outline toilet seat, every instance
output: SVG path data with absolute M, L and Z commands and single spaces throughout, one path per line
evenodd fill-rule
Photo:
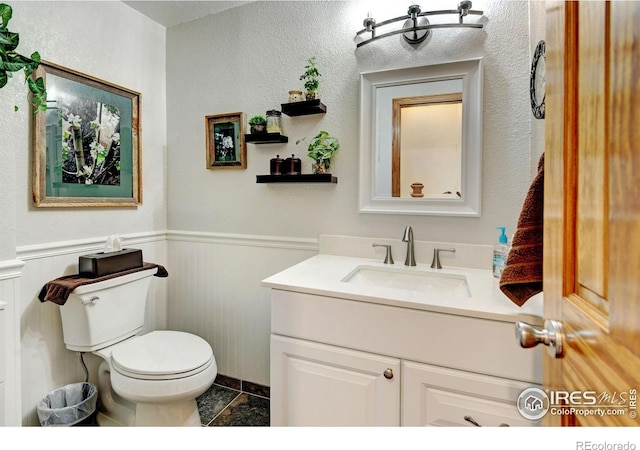
M 213 364 L 215 360 L 210 345 L 203 339 L 198 336 L 184 332 L 163 330 L 165 331 L 156 331 L 124 341 L 111 347 L 111 361 L 113 369 L 123 376 L 143 380 L 169 380 L 189 377 L 197 374 L 205 370 Z

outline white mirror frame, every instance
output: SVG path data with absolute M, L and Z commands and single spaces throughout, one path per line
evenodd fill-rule
M 364 213 L 427 215 L 477 217 L 481 216 L 482 178 L 482 114 L 483 110 L 482 91 L 483 84 L 482 58 L 435 65 L 361 73 L 360 82 L 360 149 L 359 212 Z M 378 105 L 376 105 L 377 89 L 394 86 L 462 78 L 463 89 L 462 96 L 463 111 L 462 116 L 462 199 L 440 199 L 376 197 L 374 193 L 377 132 Z

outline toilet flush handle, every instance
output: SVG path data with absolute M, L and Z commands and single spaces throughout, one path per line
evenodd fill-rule
M 81 302 L 83 305 L 87 305 L 94 304 L 101 299 L 97 296 L 94 296 L 89 299 L 82 299 Z

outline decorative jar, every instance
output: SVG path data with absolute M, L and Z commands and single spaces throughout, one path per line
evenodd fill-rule
M 288 99 L 289 103 L 304 101 L 304 96 L 302 91 L 298 90 L 290 90 Z
M 266 128 L 268 133 L 278 133 L 282 134 L 281 117 L 281 112 L 276 110 L 270 110 L 266 112 L 267 125 Z

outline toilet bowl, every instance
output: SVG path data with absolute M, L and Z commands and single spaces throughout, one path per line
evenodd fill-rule
M 202 426 L 197 407 L 196 397 L 204 393 L 213 383 L 217 374 L 217 366 L 211 346 L 203 338 L 187 332 L 163 330 L 140 334 L 144 323 L 144 312 L 151 276 L 158 270 L 154 268 L 99 282 L 83 285 L 74 290 L 65 304 L 60 307 L 65 345 L 70 350 L 93 353 L 102 359 L 98 369 L 98 407 L 97 422 L 101 426 Z
M 98 370 L 98 389 L 101 407 L 97 419 L 99 426 L 202 426 L 195 399 L 210 387 L 217 374 L 217 365 L 210 345 L 203 339 L 192 334 L 175 331 L 154 331 L 144 335 L 131 337 L 122 342 L 94 352 L 92 352 L 103 359 Z M 128 403 L 117 400 L 114 394 Z

